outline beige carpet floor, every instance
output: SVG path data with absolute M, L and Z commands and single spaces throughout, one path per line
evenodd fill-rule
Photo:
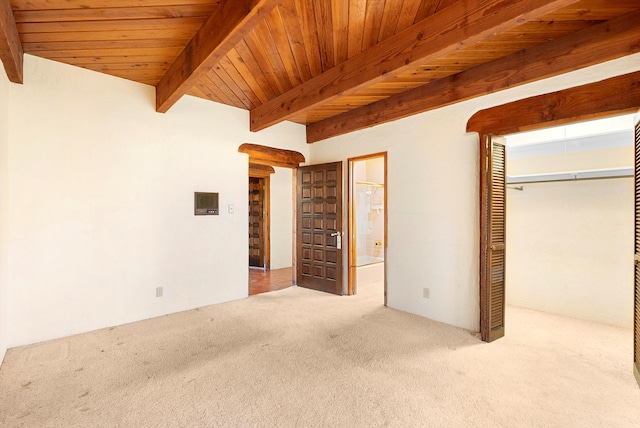
M 493 427 L 640 427 L 640 391 L 632 375 L 632 337 L 630 331 L 517 308 L 509 308 L 507 337 L 486 345 L 473 333 L 382 306 L 382 289 L 374 285 L 362 288 L 358 297 L 340 297 L 294 287 L 241 300 L 43 343 L 9 350 L 0 371 L 0 427 Z

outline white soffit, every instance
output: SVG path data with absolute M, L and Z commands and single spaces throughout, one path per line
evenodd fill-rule
M 512 146 L 507 142 L 508 152 L 508 158 L 513 160 L 519 159 L 567 154 L 632 146 L 634 140 L 633 129 L 589 136 L 569 138 L 560 140 Z

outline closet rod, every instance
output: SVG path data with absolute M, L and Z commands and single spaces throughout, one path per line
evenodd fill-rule
M 628 177 L 634 177 L 634 167 L 624 167 L 622 168 L 614 168 L 594 170 L 588 170 L 569 172 L 542 174 L 537 174 L 514 176 L 507 175 L 506 180 L 506 184 L 510 185 L 517 184 L 549 182 L 575 181 L 601 179 L 619 178 Z

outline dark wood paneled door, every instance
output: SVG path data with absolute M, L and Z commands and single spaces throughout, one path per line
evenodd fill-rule
M 481 193 L 480 207 L 481 215 L 481 233 L 480 310 L 481 314 L 480 327 L 482 340 L 490 342 L 504 336 L 505 330 L 505 290 L 506 230 L 506 150 L 503 139 L 490 135 L 482 136 L 480 155 L 481 165 L 480 169 Z
M 297 285 L 316 290 L 342 295 L 343 291 L 342 228 L 342 162 L 301 167 L 297 171 L 296 197 L 297 211 L 296 227 L 297 275 Z
M 249 266 L 265 268 L 265 242 L 264 229 L 265 178 L 259 178 L 249 177 Z
M 635 197 L 634 201 L 635 207 L 635 233 L 634 276 L 634 346 L 634 376 L 640 386 L 640 114 L 635 126 L 635 171 L 634 176 L 635 184 L 634 188 Z

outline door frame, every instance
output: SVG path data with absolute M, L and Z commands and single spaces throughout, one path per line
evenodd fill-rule
M 357 293 L 357 250 L 356 227 L 355 175 L 354 172 L 354 164 L 359 161 L 377 158 L 383 158 L 384 170 L 384 184 L 385 188 L 383 201 L 384 207 L 384 241 L 383 245 L 384 261 L 384 306 L 387 306 L 387 256 L 388 234 L 388 206 L 387 202 L 388 194 L 388 152 L 379 152 L 377 153 L 349 158 L 347 162 L 347 212 L 348 217 L 347 224 L 347 251 L 348 255 L 347 266 L 347 295 L 353 295 Z
M 295 200 L 296 178 L 296 171 L 300 164 L 306 162 L 305 156 L 296 151 L 276 148 L 250 143 L 243 143 L 238 148 L 238 152 L 243 153 L 248 155 L 249 168 L 249 177 L 252 174 L 264 174 L 269 175 L 275 173 L 274 166 L 291 169 L 292 173 L 293 191 L 292 189 L 293 218 L 292 227 L 293 231 L 292 250 L 292 283 L 296 284 L 296 224 L 295 219 L 296 213 Z

